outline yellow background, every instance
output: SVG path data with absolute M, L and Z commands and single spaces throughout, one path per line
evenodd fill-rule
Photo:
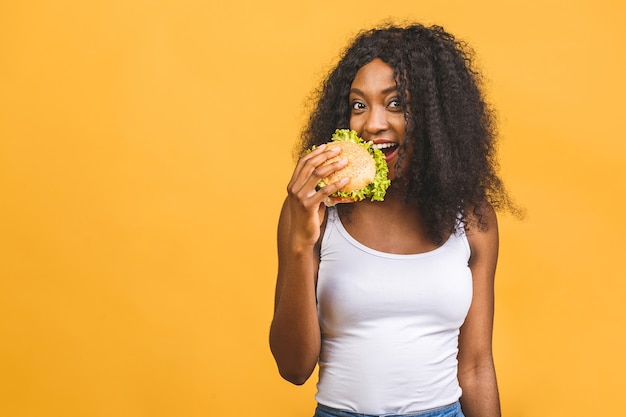
M 513 195 L 529 212 L 526 222 L 501 217 L 501 260 L 498 273 L 495 351 L 505 417 L 621 415 L 626 369 L 625 249 L 626 145 L 624 138 L 626 8 L 617 1 L 427 1 L 290 1 L 110 0 L 106 1 L 24 0 L 0 2 L 0 415 L 9 417 L 58 416 L 312 416 L 315 378 L 298 388 L 279 379 L 267 343 L 276 268 L 274 227 L 293 164 L 291 149 L 305 118 L 306 98 L 355 32 L 390 17 L 440 24 L 472 44 L 488 78 L 488 95 L 500 113 L 502 175 Z

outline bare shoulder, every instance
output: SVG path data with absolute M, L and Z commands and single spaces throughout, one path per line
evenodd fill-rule
M 475 260 L 486 256 L 491 257 L 497 257 L 499 241 L 499 237 L 497 215 L 494 209 L 489 203 L 485 202 L 479 206 L 468 209 L 468 219 L 467 236 L 470 246 L 472 255 L 471 259 Z

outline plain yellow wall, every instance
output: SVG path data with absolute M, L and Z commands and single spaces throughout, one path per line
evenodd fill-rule
M 354 33 L 390 17 L 440 24 L 472 44 L 488 79 L 488 95 L 500 113 L 501 171 L 511 192 L 529 213 L 526 222 L 501 217 L 501 260 L 498 273 L 495 351 L 505 417 L 620 415 L 626 371 L 625 249 L 626 151 L 624 128 L 626 9 L 619 1 L 429 1 L 286 1 L 113 0 L 105 1 L 29 0 L 1 2 L 0 20 L 0 415 L 10 417 L 129 417 L 253 415 L 263 417 L 312 416 L 315 378 L 300 388 L 280 380 L 267 345 L 276 268 L 274 227 L 293 164 L 290 152 L 304 120 L 306 98 Z

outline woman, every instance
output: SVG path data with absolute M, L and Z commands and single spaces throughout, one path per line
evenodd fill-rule
M 494 120 L 480 90 L 480 81 L 467 48 L 440 27 L 427 27 L 417 24 L 405 27 L 389 26 L 360 33 L 323 84 L 303 138 L 302 153 L 291 178 L 278 225 L 279 264 L 274 313 L 269 342 L 281 375 L 294 384 L 304 384 L 319 362 L 316 417 L 379 415 L 500 417 L 499 397 L 492 354 L 495 273 L 498 247 L 498 231 L 495 210 L 512 208 L 496 171 Z M 340 153 L 331 145 L 323 145 L 337 128 L 349 128 L 384 151 L 391 184 L 383 202 L 362 201 L 325 207 L 324 200 L 347 183 L 346 179 L 318 188 L 320 179 L 348 164 L 344 158 L 325 166 L 321 164 Z

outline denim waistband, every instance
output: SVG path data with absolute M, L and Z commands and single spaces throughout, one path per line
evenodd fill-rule
M 458 401 L 452 404 L 412 413 L 404 414 L 362 414 L 332 408 L 318 403 L 314 417 L 463 417 L 460 406 Z

